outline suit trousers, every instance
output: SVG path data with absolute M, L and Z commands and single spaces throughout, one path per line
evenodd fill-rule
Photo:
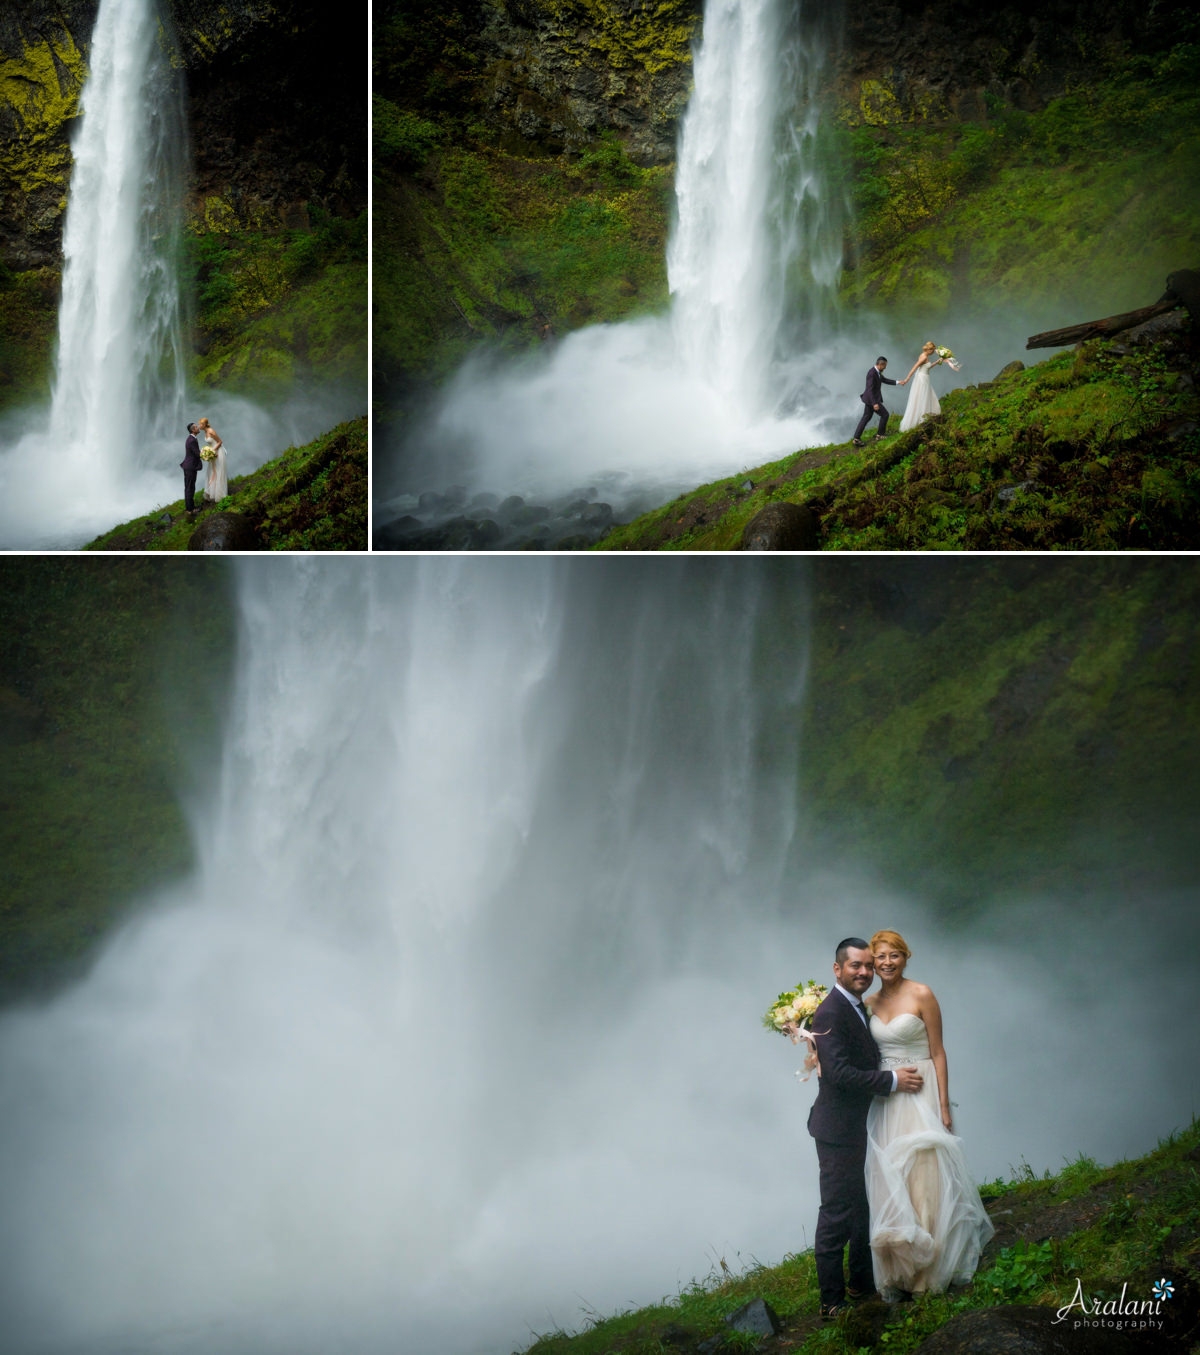
M 867 425 L 878 412 L 880 422 L 877 436 L 882 436 L 886 431 L 889 415 L 887 408 L 880 402 L 878 411 L 864 401 L 864 412 L 854 433 L 854 439 L 860 439 Z
M 184 492 L 185 508 L 188 513 L 194 511 L 194 496 L 197 474 L 197 469 L 184 469 L 183 473 L 184 479 Z
M 821 1302 L 825 1306 L 844 1302 L 846 1289 L 843 1267 L 843 1250 L 849 1242 L 849 1287 L 863 1293 L 871 1293 L 875 1287 L 869 1240 L 870 1221 L 865 1179 L 866 1135 L 860 1142 L 833 1144 L 816 1139 L 820 1178 L 820 1206 L 814 1242 L 814 1252 Z

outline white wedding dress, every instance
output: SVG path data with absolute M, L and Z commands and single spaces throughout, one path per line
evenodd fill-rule
M 228 490 L 226 454 L 223 443 L 218 450 L 215 458 L 207 462 L 209 470 L 204 489 L 206 500 L 217 503 L 228 495 Z M 216 445 L 212 439 L 206 437 L 206 446 L 210 447 Z
M 940 403 L 932 386 L 929 369 L 930 363 L 922 363 L 913 374 L 909 389 L 908 402 L 901 423 L 901 432 L 907 431 L 915 427 L 925 418 L 941 412 Z
M 938 1085 L 924 1022 L 913 1013 L 902 1013 L 888 1023 L 873 1015 L 869 1028 L 881 1052 L 883 1069 L 914 1065 L 924 1078 L 922 1091 L 874 1098 L 867 1117 L 866 1185 L 870 1209 L 870 1240 L 877 1289 L 943 1292 L 952 1282 L 967 1283 L 976 1270 L 982 1250 L 994 1232 L 968 1168 L 961 1139 L 945 1130 L 940 1118 Z

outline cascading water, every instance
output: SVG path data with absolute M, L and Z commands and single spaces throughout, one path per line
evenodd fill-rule
M 827 184 L 822 85 L 827 61 L 838 40 L 838 26 L 826 7 L 779 0 L 708 0 L 694 86 L 683 127 L 676 184 L 676 217 L 667 260 L 672 301 L 669 315 L 571 333 L 548 356 L 515 369 L 469 363 L 450 384 L 435 414 L 400 449 L 391 479 L 406 497 L 383 502 L 379 520 L 416 508 L 415 493 L 459 482 L 477 490 L 573 499 L 586 484 L 622 508 L 645 507 L 706 476 L 731 472 L 819 439 L 819 419 L 828 413 L 829 395 L 810 355 L 829 337 L 841 260 L 845 211 L 841 196 Z
M 89 52 L 89 72 L 81 96 L 63 241 L 64 265 L 52 403 L 44 428 L 28 431 L 0 455 L 0 547 L 51 548 L 78 545 L 104 528 L 181 494 L 178 470 L 184 436 L 185 359 L 176 253 L 180 242 L 186 145 L 181 69 L 156 0 L 100 0 Z
M 677 220 L 667 255 L 674 333 L 683 364 L 752 419 L 775 411 L 786 390 L 789 366 L 798 336 L 807 347 L 816 346 L 831 318 L 842 252 L 844 204 L 822 179 L 821 79 L 833 39 L 826 7 L 801 6 L 714 0 L 706 8 L 703 44 L 695 59 L 695 89 L 682 132 L 676 181 Z M 791 314 L 801 317 L 801 335 L 784 327 Z
M 184 187 L 184 114 L 178 64 L 172 65 L 156 0 L 101 0 L 92 37 L 89 78 L 82 93 L 63 243 L 64 264 L 56 372 L 50 422 L 51 441 L 65 452 L 86 445 L 94 472 L 119 480 L 141 465 L 149 443 L 183 428 L 185 382 L 179 287 L 175 263 Z M 104 436 L 95 436 L 97 422 L 105 428 Z
M 808 643 L 807 564 L 798 560 L 708 561 L 375 559 L 246 560 L 239 565 L 240 651 L 217 793 L 196 803 L 197 874 L 123 930 L 85 981 L 56 1000 L 0 1019 L 0 1325 L 12 1355 L 109 1355 L 129 1351 L 236 1355 L 508 1354 L 540 1331 L 667 1295 L 723 1258 L 772 1260 L 810 1243 L 816 1210 L 816 1158 L 803 1127 L 813 1084 L 796 1089 L 794 1050 L 759 1029 L 759 1014 L 782 986 L 828 973 L 829 949 L 843 934 L 890 924 L 906 932 L 945 1010 L 957 1119 L 981 1179 L 1023 1158 L 1039 1168 L 1085 1150 L 1105 1159 L 1135 1150 L 1188 1117 L 1186 1079 L 1169 1076 L 1172 1041 L 1149 1051 L 1139 1030 L 1106 1022 L 1113 985 L 1161 945 L 1145 899 L 1136 925 L 1095 924 L 1071 931 L 1070 959 L 1093 983 L 1062 1004 L 1064 906 L 1042 898 L 1029 918 L 1009 898 L 986 931 L 953 936 L 901 896 L 845 873 L 814 879 L 791 847 Z M 1091 1059 L 1100 1024 L 1130 1112 L 1116 1113 L 1110 1078 L 1060 1076 Z M 1020 1089 L 1059 1070 L 1054 1116 L 1029 1122 Z

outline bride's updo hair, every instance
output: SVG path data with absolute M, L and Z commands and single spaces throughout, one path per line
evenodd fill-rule
M 936 346 L 933 341 L 926 341 L 922 347 L 922 352 L 927 352 L 935 350 Z
M 203 429 L 207 429 L 211 426 L 208 417 L 202 417 L 198 422 L 198 426 Z
M 907 958 L 911 958 L 912 953 L 898 932 L 891 930 L 879 930 L 873 934 L 870 940 L 870 948 L 873 953 L 880 944 L 886 944 L 899 951 Z

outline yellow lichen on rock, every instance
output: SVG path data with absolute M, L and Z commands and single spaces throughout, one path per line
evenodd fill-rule
M 546 7 L 555 18 L 570 20 L 575 30 L 572 45 L 579 49 L 585 46 L 602 53 L 613 68 L 640 67 L 651 74 L 691 60 L 691 43 L 697 34 L 699 20 L 688 0 L 663 0 L 631 14 L 623 14 L 607 0 L 550 0 Z M 586 35 L 578 29 L 581 18 L 592 30 Z
M 12 110 L 17 134 L 0 143 L 0 182 L 9 193 L 15 188 L 27 195 L 55 184 L 65 190 L 71 163 L 70 150 L 63 132 L 64 125 L 77 114 L 79 97 L 86 75 L 86 61 L 66 29 L 60 42 L 26 46 L 21 56 L 0 61 L 0 105 Z

